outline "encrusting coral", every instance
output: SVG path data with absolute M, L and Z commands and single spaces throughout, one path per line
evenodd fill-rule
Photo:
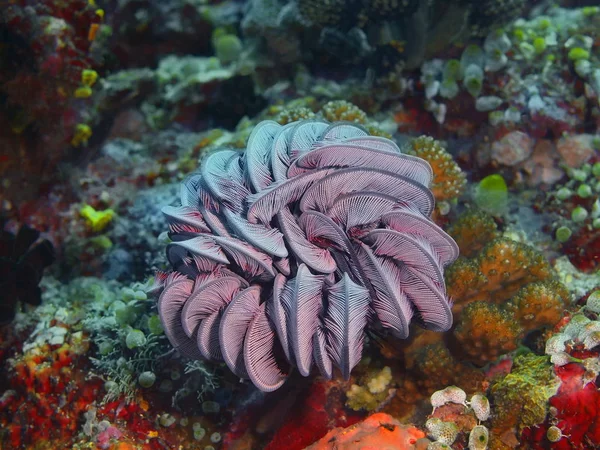
M 461 258 L 453 265 L 448 268 L 446 277 L 448 285 L 449 293 L 455 302 L 455 307 L 460 306 L 473 301 L 484 300 L 500 303 L 507 300 L 517 293 L 520 288 L 528 283 L 550 279 L 553 275 L 551 267 L 542 255 L 529 246 L 525 244 L 505 238 L 498 238 L 486 245 L 476 257 L 469 260 Z
M 479 365 L 494 361 L 500 356 L 516 349 L 523 331 L 512 315 L 496 305 L 482 301 L 478 301 L 469 304 L 463 309 L 457 322 L 457 326 L 453 331 L 453 336 L 457 342 L 456 351 L 460 353 L 463 358 Z
M 437 201 L 449 201 L 457 198 L 463 193 L 466 186 L 466 175 L 454 160 L 450 154 L 440 142 L 428 136 L 422 136 L 411 141 L 407 146 L 407 153 L 415 155 L 426 160 L 431 166 L 434 173 L 433 182 L 431 188 L 434 195 Z
M 400 339 L 408 336 L 408 326 L 414 315 L 424 327 L 438 331 L 448 330 L 453 323 L 442 275 L 443 267 L 458 257 L 458 248 L 452 239 L 429 219 L 435 202 L 429 187 L 432 177 L 431 167 L 420 158 L 403 154 L 391 140 L 371 136 L 361 127 L 345 122 L 331 124 L 317 121 L 301 121 L 284 126 L 265 120 L 254 128 L 244 154 L 229 150 L 212 153 L 204 162 L 201 172 L 188 178 L 181 188 L 181 207 L 165 207 L 172 241 L 167 248 L 167 257 L 175 270 L 168 274 L 159 274 L 154 292 L 161 292 L 157 307 L 168 339 L 181 354 L 192 358 L 223 359 L 237 376 L 250 379 L 261 390 L 272 391 L 283 385 L 293 364 L 303 376 L 309 375 L 313 362 L 327 379 L 336 365 L 346 379 L 360 359 L 368 316 L 373 315 L 382 326 Z
M 497 228 L 498 228 L 493 218 L 489 215 L 478 209 L 469 209 L 458 217 L 446 230 L 454 239 L 459 247 L 461 256 L 468 258 L 473 257 L 482 250 L 485 245 L 500 236 Z

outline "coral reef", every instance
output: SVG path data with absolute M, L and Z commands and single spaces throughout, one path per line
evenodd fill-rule
M 238 449 L 299 450 L 307 448 L 503 449 L 519 448 L 568 450 L 600 447 L 599 349 L 600 135 L 600 8 L 591 1 L 456 0 L 450 1 L 160 0 L 12 0 L 0 7 L 0 314 L 0 447 L 9 449 Z

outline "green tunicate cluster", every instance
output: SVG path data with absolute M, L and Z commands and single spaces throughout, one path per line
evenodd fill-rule
M 235 34 L 229 33 L 222 28 L 218 28 L 213 32 L 212 41 L 216 56 L 223 65 L 231 64 L 239 59 L 243 50 L 243 45 L 241 40 Z
M 506 209 L 508 201 L 508 189 L 504 178 L 498 174 L 494 174 L 486 177 L 480 181 L 475 190 L 474 198 L 475 202 L 480 209 L 496 216 L 503 214 Z
M 130 329 L 126 336 L 125 341 L 126 345 L 128 349 L 133 349 L 144 346 L 146 344 L 147 340 L 144 332 L 138 329 Z
M 557 189 L 554 193 L 554 197 L 557 203 L 571 202 L 575 203 L 571 207 L 569 215 L 558 221 L 555 233 L 556 240 L 561 243 L 566 242 L 571 236 L 573 232 L 582 226 L 586 226 L 590 221 L 592 229 L 600 229 L 600 163 L 597 162 L 592 165 L 587 163 L 578 168 L 569 168 L 566 173 L 570 178 L 568 182 Z
M 149 388 L 153 386 L 156 380 L 156 376 L 153 372 L 149 371 L 145 371 L 140 374 L 138 378 L 138 381 L 141 386 L 145 388 Z
M 561 243 L 563 243 L 567 241 L 571 237 L 572 233 L 571 229 L 569 227 L 565 226 L 560 226 L 562 227 L 557 228 L 555 235 L 557 241 Z

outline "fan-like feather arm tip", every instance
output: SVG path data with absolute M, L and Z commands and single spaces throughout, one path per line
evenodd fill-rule
M 229 261 L 221 249 L 221 247 L 215 242 L 214 237 L 207 235 L 200 235 L 191 239 L 170 243 L 167 247 L 167 253 L 171 247 L 175 249 L 181 248 L 191 253 L 211 260 L 217 263 L 228 264 Z
M 305 264 L 301 264 L 298 269 L 296 278 L 286 284 L 281 295 L 283 305 L 286 311 L 288 320 L 288 335 L 296 364 L 300 373 L 304 376 L 309 376 L 312 361 L 313 347 L 313 336 L 316 332 L 322 307 L 322 297 L 323 277 L 319 275 L 313 275 Z
M 455 241 L 444 231 L 437 225 L 414 208 L 403 206 L 397 210 L 388 212 L 381 217 L 383 224 L 389 228 L 396 231 L 411 235 L 417 235 L 428 241 L 435 250 L 439 257 L 440 263 L 444 266 L 455 260 L 459 255 L 459 248 Z
M 146 294 L 152 296 L 156 296 L 160 294 L 164 288 L 165 284 L 170 272 L 168 272 L 157 270 L 152 281 L 152 285 L 146 290 Z
M 344 379 L 349 379 L 351 371 L 361 359 L 363 346 L 364 332 L 367 322 L 370 298 L 369 291 L 363 287 L 351 281 L 346 272 L 340 281 L 329 288 L 327 293 L 329 302 L 327 311 L 325 315 L 325 326 L 327 330 L 328 354 L 340 369 Z
M 219 325 L 219 339 L 222 355 L 225 362 L 233 373 L 242 378 L 248 378 L 248 374 L 245 367 L 243 351 L 245 335 L 251 322 L 259 310 L 261 289 L 259 286 L 253 285 L 238 293 L 228 305 L 224 312 Z
M 351 138 L 368 136 L 370 134 L 365 129 L 365 128 L 355 123 L 342 121 L 331 124 L 324 130 L 320 137 L 320 140 L 328 140 L 339 141 Z
M 231 237 L 223 237 L 213 236 L 212 238 L 235 262 L 238 267 L 245 273 L 252 277 L 258 276 L 265 273 L 272 277 L 276 275 L 272 265 L 272 258 L 268 255 L 258 250 L 241 240 Z
M 203 283 L 200 287 L 194 289 L 190 296 L 184 305 L 181 314 L 181 320 L 182 326 L 187 336 L 191 338 L 196 330 L 201 321 L 210 315 L 226 306 L 239 291 L 248 287 L 248 283 L 237 277 L 222 277 L 213 280 L 207 283 Z
M 332 378 L 333 372 L 333 366 L 331 358 L 327 351 L 327 338 L 323 323 L 319 323 L 317 330 L 313 337 L 314 354 L 313 355 L 315 363 L 319 369 L 323 377 L 329 380 Z
M 199 233 L 205 233 L 210 232 L 210 227 L 205 223 L 201 214 L 197 208 L 182 206 L 178 207 L 170 206 L 166 206 L 162 208 L 162 212 L 170 225 L 184 225 L 190 227 L 190 231 L 195 231 Z
M 340 195 L 346 194 L 357 191 L 373 191 L 394 197 L 415 205 L 423 214 L 430 215 L 433 210 L 435 203 L 432 193 L 428 188 L 406 177 L 385 170 L 364 168 L 347 168 L 336 170 L 311 185 L 306 190 L 300 202 L 300 211 L 305 212 L 310 210 L 325 212 Z
M 270 161 L 272 174 L 275 181 L 281 181 L 286 179 L 287 168 L 288 168 L 291 160 L 289 152 L 288 153 L 291 135 L 296 124 L 292 122 L 283 126 L 274 137 L 273 144 L 272 144 Z
M 288 252 L 285 246 L 283 234 L 276 229 L 260 224 L 255 224 L 248 222 L 245 218 L 224 208 L 224 214 L 228 224 L 237 235 L 263 251 L 272 255 L 282 258 L 288 256 Z
M 176 278 L 175 281 L 168 280 L 162 293 L 159 298 L 157 305 L 159 315 L 165 334 L 173 347 L 184 356 L 195 359 L 199 359 L 201 355 L 197 348 L 196 343 L 186 335 L 181 325 L 180 316 L 181 311 L 185 302 L 191 293 L 193 286 L 193 281 L 186 278 Z
M 315 120 L 306 120 L 297 123 L 292 132 L 290 137 L 289 152 L 291 157 L 294 158 L 298 155 L 310 150 L 315 142 L 319 139 L 320 135 L 329 127 L 327 123 Z
M 344 227 L 346 231 L 357 226 L 362 226 L 378 222 L 384 214 L 390 211 L 400 203 L 393 197 L 375 192 L 369 191 L 360 191 L 341 195 L 333 203 L 331 207 L 327 210 L 326 215 L 339 225 Z
M 309 241 L 313 243 L 320 238 L 325 239 L 330 242 L 332 247 L 338 248 L 348 254 L 352 254 L 352 246 L 345 232 L 329 217 L 321 213 L 313 211 L 309 211 L 302 214 L 299 218 L 298 223 Z
M 270 169 L 271 150 L 275 137 L 282 126 L 274 121 L 261 121 L 253 130 L 248 140 L 247 146 L 244 157 L 245 165 L 245 176 L 253 188 L 255 192 L 259 192 L 271 184 L 273 180 Z
M 201 176 L 198 172 L 190 175 L 181 183 L 180 188 L 180 201 L 183 207 L 184 206 L 196 207 L 198 203 L 198 189 L 200 185 Z
M 429 242 L 418 236 L 403 233 L 388 229 L 374 229 L 363 240 L 370 244 L 375 254 L 379 256 L 387 256 L 419 271 L 429 278 L 434 280 L 439 286 L 444 286 L 444 280 L 441 268 L 442 265 L 435 251 Z
M 453 318 L 449 302 L 444 292 L 434 282 L 417 270 L 413 269 L 408 266 L 400 266 L 401 274 L 401 288 L 407 295 L 416 308 L 422 321 L 422 325 L 426 328 L 433 331 L 442 332 L 448 331 L 452 325 Z
M 275 349 L 278 344 L 273 327 L 269 321 L 265 312 L 265 303 L 258 306 L 258 310 L 250 324 L 244 340 L 244 348 L 243 352 L 245 365 L 249 378 L 257 388 L 264 392 L 271 392 L 281 387 L 287 378 L 289 370 L 283 371 L 280 367 L 275 356 Z
M 421 166 L 421 168 L 429 173 L 429 182 L 424 184 L 429 187 L 434 176 L 433 170 L 427 161 L 417 156 L 405 154 L 398 146 L 396 143 L 389 139 L 383 137 L 371 136 L 365 136 L 363 137 L 351 138 L 344 141 L 345 142 L 357 145 L 362 145 L 374 149 L 400 153 L 412 161 L 417 165 Z
M 283 350 L 287 360 L 293 363 L 293 352 L 290 346 L 290 342 L 288 338 L 288 329 L 287 325 L 288 321 L 283 303 L 282 294 L 287 281 L 286 276 L 279 274 L 275 277 L 273 284 L 272 298 L 267 307 L 267 315 L 274 326 Z
M 329 251 L 314 244 L 307 239 L 305 233 L 296 222 L 296 219 L 286 206 L 277 215 L 279 226 L 283 232 L 287 242 L 295 257 L 316 271 L 322 273 L 333 273 L 338 267 Z
M 197 346 L 200 352 L 205 359 L 213 361 L 222 361 L 223 359 L 219 339 L 219 329 L 220 321 L 224 310 L 217 310 L 201 321 L 198 326 L 197 333 Z
M 366 244 L 361 243 L 357 249 L 358 261 L 369 280 L 371 285 L 375 292 L 371 305 L 381 324 L 386 328 L 391 329 L 396 336 L 401 339 L 407 338 L 409 334 L 409 325 L 413 315 L 412 305 L 401 289 L 401 272 L 394 262 L 381 257 L 377 257 Z
M 249 206 L 247 214 L 248 221 L 252 223 L 259 223 L 268 224 L 271 220 L 273 216 L 285 206 L 300 199 L 308 188 L 313 184 L 327 175 L 335 169 L 323 169 L 314 171 L 299 176 L 292 179 L 287 179 L 275 182 L 259 193 L 250 195 L 247 200 Z
M 288 177 L 293 177 L 317 168 L 334 167 L 338 168 L 351 167 L 358 167 L 385 170 L 408 178 L 425 186 L 430 186 L 432 173 L 430 166 L 422 159 L 399 153 L 393 153 L 383 150 L 373 149 L 363 146 L 341 142 L 327 144 L 301 156 L 292 162 L 288 170 Z

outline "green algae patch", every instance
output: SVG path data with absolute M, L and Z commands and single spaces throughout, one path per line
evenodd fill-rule
M 547 356 L 540 356 L 530 353 L 515 357 L 512 372 L 494 384 L 491 389 L 494 405 L 494 429 L 507 429 L 517 427 L 519 435 L 524 428 L 534 426 L 543 422 L 546 418 L 549 399 L 556 394 L 560 383 L 554 373 L 553 366 Z

